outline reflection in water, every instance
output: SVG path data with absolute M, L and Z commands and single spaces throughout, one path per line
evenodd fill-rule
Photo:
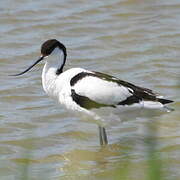
M 179 175 L 180 151 L 179 110 L 179 85 L 177 81 L 179 77 L 179 9 L 180 5 L 178 0 L 165 2 L 151 0 L 147 1 L 135 0 L 91 1 L 91 4 L 81 0 L 73 1 L 37 1 L 33 0 L 28 2 L 13 0 L 8 1 L 2 0 L 0 9 L 1 35 L 0 53 L 1 51 L 0 64 L 0 151 L 1 156 L 0 171 L 0 179 L 17 179 L 28 176 L 32 179 L 111 179 L 115 176 L 119 179 L 145 179 L 146 170 L 157 161 L 147 161 L 148 157 L 154 157 L 154 152 L 161 152 L 161 160 L 167 167 L 162 166 L 167 178 L 171 177 L 178 179 Z M 138 111 L 115 114 L 109 114 L 107 129 L 110 145 L 104 148 L 99 147 L 99 140 L 97 136 L 97 125 L 86 117 L 79 117 L 54 104 L 45 94 L 42 89 L 40 75 L 42 68 L 42 64 L 37 65 L 35 69 L 22 77 L 14 78 L 6 75 L 19 72 L 33 62 L 39 54 L 40 46 L 45 40 L 55 38 L 61 41 L 67 46 L 68 54 L 66 69 L 73 67 L 81 67 L 92 70 L 108 73 L 141 86 L 156 90 L 168 98 L 176 101 L 172 106 L 176 111 L 169 113 L 154 111 Z M 148 152 L 150 142 L 147 137 L 154 135 L 155 148 Z M 149 135 L 148 130 L 152 124 L 156 126 L 155 131 Z

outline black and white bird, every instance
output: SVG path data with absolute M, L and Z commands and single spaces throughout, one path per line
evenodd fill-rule
M 149 89 L 140 87 L 119 79 L 110 75 L 98 72 L 93 71 L 89 71 L 85 69 L 81 68 L 72 68 L 63 72 L 63 68 L 65 64 L 67 56 L 66 47 L 62 43 L 55 39 L 50 39 L 43 43 L 41 47 L 41 55 L 39 59 L 32 65 L 24 71 L 12 76 L 18 76 L 23 74 L 30 70 L 34 66 L 41 61 L 45 59 L 45 64 L 42 73 L 42 83 L 44 91 L 51 97 L 56 99 L 59 103 L 63 105 L 68 109 L 74 111 L 86 113 L 96 120 L 101 120 L 101 119 L 96 112 L 102 108 L 108 109 L 120 109 L 123 107 L 131 107 L 157 109 L 161 109 L 165 108 L 165 104 L 171 103 L 174 101 L 170 100 L 164 99 Z M 99 132 L 100 144 L 104 145 L 108 143 L 108 141 L 105 129 L 102 125 L 99 125 Z

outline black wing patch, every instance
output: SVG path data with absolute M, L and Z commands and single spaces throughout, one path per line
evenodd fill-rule
M 145 88 L 137 86 L 128 82 L 124 81 L 110 75 L 104 74 L 105 73 L 96 72 L 94 73 L 98 76 L 97 77 L 101 78 L 100 77 L 105 80 L 107 81 L 116 82 L 118 85 L 126 87 L 132 89 L 134 92 L 135 96 L 139 97 L 141 99 L 151 100 L 155 100 L 156 98 L 156 94 L 150 89 Z M 131 90 L 130 92 L 132 93 Z
M 110 75 L 104 74 L 105 73 L 95 72 L 96 76 L 100 78 L 100 77 L 105 80 L 108 81 L 114 82 L 118 84 L 119 86 L 123 86 L 128 88 L 132 90 L 132 91 L 129 90 L 130 93 L 132 93 L 133 97 L 132 96 L 126 99 L 124 102 L 126 101 L 129 105 L 129 103 L 135 101 L 133 102 L 137 103 L 137 99 L 142 100 L 144 100 L 157 101 L 156 94 L 150 89 L 145 88 L 138 86 L 135 85 L 125 81 L 119 79 Z
M 127 99 L 118 103 L 118 105 L 131 105 L 137 103 L 139 103 L 141 101 L 138 97 L 133 95 L 133 96 L 128 97 Z
M 103 107 L 111 107 L 116 108 L 116 106 L 114 105 L 109 105 L 98 103 L 92 100 L 87 97 L 83 96 L 77 94 L 73 88 L 71 91 L 71 96 L 73 100 L 74 101 L 80 106 L 86 109 L 100 108 Z
M 80 80 L 87 76 L 92 75 L 92 73 L 82 72 L 78 74 L 73 77 L 70 81 L 70 85 L 73 86 Z
M 88 72 L 82 72 L 78 74 L 73 77 L 70 82 L 70 85 L 73 86 L 80 80 L 87 76 L 91 76 L 99 78 L 106 81 L 110 81 L 113 82 L 118 83 L 119 79 L 115 78 L 115 77 L 105 74 L 97 72 L 90 73 Z
M 163 104 L 165 104 L 173 102 L 173 101 L 165 99 L 161 99 L 157 98 L 157 94 L 155 93 L 150 89 L 141 87 L 119 79 L 113 76 L 106 74 L 98 72 L 91 72 L 93 73 L 87 72 L 81 72 L 72 78 L 70 82 L 70 85 L 73 86 L 80 80 L 87 76 L 91 76 L 99 78 L 103 80 L 116 83 L 120 86 L 123 86 L 129 89 L 129 91 L 132 95 L 125 100 L 118 103 L 118 105 L 130 105 L 136 103 L 138 103 L 143 100 L 153 101 L 157 101 Z M 94 108 L 96 108 L 104 106 L 108 106 L 109 105 L 105 105 L 97 103 L 93 101 L 86 97 L 78 95 L 80 100 L 78 101 L 83 101 L 78 103 L 83 104 L 85 104 L 85 99 L 89 99 L 87 100 L 90 101 Z M 114 106 L 115 108 L 115 105 L 110 105 L 110 106 Z
M 90 72 L 81 72 L 73 77 L 70 82 L 70 85 L 73 86 L 80 80 L 87 76 L 91 76 L 99 78 L 103 80 L 116 83 L 120 86 L 123 86 L 132 89 L 132 91 L 128 91 L 137 98 L 138 96 L 140 100 L 142 99 L 156 101 L 156 95 L 152 90 L 145 88 L 141 88 L 143 87 L 136 86 L 130 83 L 119 79 L 110 75 L 98 72 L 88 73 Z
M 158 102 L 163 103 L 161 104 L 166 104 L 174 102 L 174 101 L 171 100 L 158 98 Z

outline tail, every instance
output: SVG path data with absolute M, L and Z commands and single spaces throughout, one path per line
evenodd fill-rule
M 157 98 L 156 101 L 143 101 L 143 105 L 145 108 L 152 109 L 163 109 L 168 112 L 175 110 L 169 107 L 165 106 L 165 104 L 171 103 L 174 101 L 160 98 Z
M 175 101 L 164 99 L 158 98 L 158 100 L 161 104 L 165 105 L 163 104 L 168 104 L 173 102 Z M 174 109 L 170 107 L 164 106 L 164 110 L 165 108 L 166 112 L 170 112 L 175 110 Z
M 157 98 L 158 102 L 162 103 L 163 105 L 166 104 L 174 102 L 175 101 L 165 99 Z

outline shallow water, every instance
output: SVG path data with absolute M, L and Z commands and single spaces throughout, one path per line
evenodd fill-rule
M 126 167 L 127 158 L 131 166 L 129 173 L 135 179 L 144 179 L 145 175 L 148 143 L 145 141 L 149 131 L 149 124 L 154 124 L 156 131 L 157 151 L 161 153 L 161 158 L 167 165 L 164 170 L 167 178 L 176 179 L 180 177 L 179 169 L 180 165 L 180 115 L 179 111 L 180 105 L 179 85 L 180 53 L 180 12 L 179 14 L 180 4 L 179 0 L 166 1 L 162 0 L 157 1 L 153 0 L 144 1 L 140 0 L 129 0 L 93 1 L 89 2 L 81 0 L 72 1 L 54 0 L 35 1 L 1 0 L 0 13 L 0 53 L 0 155 L 0 179 L 7 180 L 24 178 L 39 179 L 114 179 L 119 169 Z M 39 64 L 36 68 L 23 76 L 11 77 L 7 75 L 20 72 L 34 62 L 40 54 L 40 46 L 46 39 L 55 38 L 61 41 L 66 45 L 68 52 L 68 59 L 65 69 L 73 67 L 81 67 L 114 75 L 120 78 L 144 87 L 151 88 L 176 102 L 170 106 L 176 110 L 170 113 L 149 111 L 149 112 L 128 113 L 119 120 L 113 121 L 113 116 L 107 128 L 110 145 L 100 149 L 97 133 L 97 127 L 91 120 L 84 117 L 75 116 L 53 102 L 43 91 L 40 78 L 43 64 Z

